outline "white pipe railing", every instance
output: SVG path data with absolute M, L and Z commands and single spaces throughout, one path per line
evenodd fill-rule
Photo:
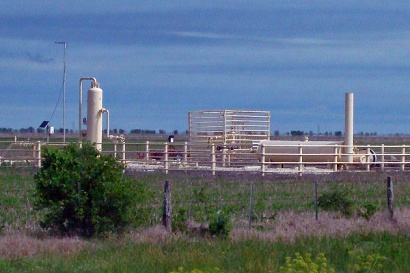
M 365 171 L 379 170 L 383 171 L 396 170 L 405 171 L 410 170 L 410 145 L 369 145 L 355 146 L 353 158 L 353 162 L 348 162 L 346 158 L 345 145 L 328 145 L 327 153 L 318 153 L 312 152 L 312 147 L 306 144 L 286 145 L 264 145 L 260 147 L 259 154 L 260 161 L 250 144 L 249 149 L 243 147 L 240 149 L 219 147 L 212 143 L 208 149 L 198 148 L 186 142 L 169 143 L 150 141 L 136 143 L 128 142 L 102 142 L 103 149 L 102 154 L 111 154 L 131 168 L 137 168 L 142 167 L 163 170 L 167 173 L 173 170 L 208 170 L 213 174 L 222 171 L 251 171 L 258 172 L 263 175 L 288 170 L 298 173 L 310 172 L 313 167 L 330 172 L 347 169 Z M 41 167 L 41 147 L 47 145 L 62 145 L 62 143 L 24 142 L 9 141 L 0 143 L 0 163 L 15 162 L 30 162 L 37 167 Z M 292 152 L 278 153 L 267 153 L 268 148 L 272 147 L 282 148 L 287 147 L 293 147 Z

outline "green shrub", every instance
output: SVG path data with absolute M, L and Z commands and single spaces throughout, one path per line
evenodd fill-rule
M 279 268 L 279 272 L 288 273 L 310 273 L 314 272 L 319 273 L 333 273 L 334 269 L 329 266 L 326 258 L 323 253 L 318 254 L 313 261 L 310 254 L 306 254 L 303 256 L 297 252 L 294 259 L 291 259 L 291 257 L 286 257 L 285 265 Z
M 194 269 L 191 271 L 184 270 L 184 268 L 182 267 L 177 268 L 179 269 L 169 272 L 172 273 L 223 273 L 218 269 L 220 268 L 215 268 L 210 271 L 204 271 L 196 269 Z
M 130 217 L 128 213 L 132 198 L 129 181 L 123 178 L 124 167 L 111 156 L 101 154 L 91 145 L 87 143 L 80 148 L 73 144 L 61 149 L 46 147 L 43 154 L 44 160 L 42 167 L 35 176 L 35 209 L 44 211 L 44 217 L 40 223 L 43 228 L 49 228 L 61 234 L 73 234 L 86 237 L 114 232 L 120 232 L 129 222 Z
M 173 213 L 172 218 L 172 230 L 175 231 L 179 231 L 185 233 L 188 231 L 188 210 L 187 210 L 183 208 L 178 208 L 180 209 Z
M 230 216 L 225 213 L 221 211 L 219 211 L 211 216 L 210 218 L 209 229 L 210 234 L 214 236 L 218 236 L 223 237 L 225 238 L 229 236 L 232 230 L 232 222 Z
M 152 192 L 147 185 L 140 181 L 133 181 L 132 186 L 131 184 L 129 188 L 133 195 L 133 203 L 130 210 L 130 214 L 138 216 L 139 217 L 133 217 L 131 224 L 137 226 L 152 225 L 154 221 L 153 216 L 155 213 L 156 208 L 151 205 L 151 203 L 155 196 L 155 193 Z
M 318 198 L 318 207 L 326 211 L 339 211 L 345 216 L 352 216 L 353 214 L 353 201 L 350 200 L 348 195 L 349 195 L 347 191 L 339 189 L 335 189 L 335 190 L 329 192 L 325 192 L 320 196 Z
M 367 220 L 368 220 L 375 214 L 377 210 L 377 206 L 372 203 L 368 202 L 366 202 L 359 211 L 359 215 Z
M 375 272 L 383 272 L 386 264 L 386 259 L 379 254 L 378 253 L 374 254 L 366 254 L 361 250 L 354 251 L 349 251 L 349 256 L 350 260 L 347 268 L 350 272 L 354 273 Z

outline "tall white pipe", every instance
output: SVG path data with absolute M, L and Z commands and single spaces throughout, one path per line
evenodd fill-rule
M 353 112 L 354 104 L 354 94 L 352 93 L 346 93 L 345 96 L 345 139 L 346 151 L 345 149 L 346 157 L 346 162 L 350 163 L 353 162 L 353 132 L 354 116 Z

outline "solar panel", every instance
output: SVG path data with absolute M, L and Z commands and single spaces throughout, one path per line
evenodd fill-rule
M 43 121 L 39 127 L 40 128 L 44 128 L 48 125 L 49 121 Z

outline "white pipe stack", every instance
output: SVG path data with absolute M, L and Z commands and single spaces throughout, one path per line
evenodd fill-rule
M 346 93 L 345 96 L 345 139 L 346 151 L 345 149 L 346 155 L 346 162 L 351 163 L 353 162 L 353 126 L 354 122 L 353 109 L 353 105 L 354 97 L 353 93 Z

